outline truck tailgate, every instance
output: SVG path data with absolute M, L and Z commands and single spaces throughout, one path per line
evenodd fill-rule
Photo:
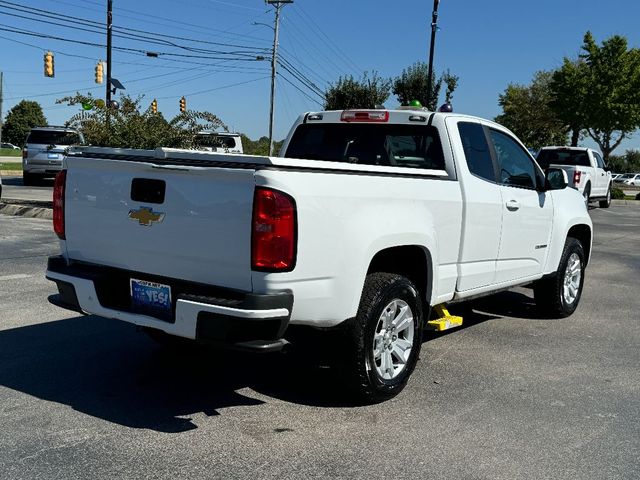
M 69 157 L 67 161 L 67 178 L 65 199 L 66 249 L 69 259 L 156 275 L 247 291 L 251 291 L 251 228 L 254 187 L 254 170 L 250 168 L 229 168 L 162 165 L 141 161 L 130 161 Z

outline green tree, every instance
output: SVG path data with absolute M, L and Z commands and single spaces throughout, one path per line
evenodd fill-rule
M 22 100 L 9 111 L 3 125 L 2 134 L 2 138 L 3 142 L 7 142 L 23 147 L 27 136 L 32 127 L 43 126 L 48 126 L 47 120 L 39 103 L 35 101 Z
M 608 164 L 612 171 L 619 173 L 632 173 L 640 171 L 640 150 L 634 149 L 629 149 L 622 156 L 612 155 L 609 157 Z
M 573 126 L 578 125 L 598 144 L 606 161 L 622 141 L 640 127 L 640 50 L 636 48 L 629 48 L 626 38 L 618 35 L 613 36 L 597 45 L 591 32 L 586 32 L 582 47 L 583 52 L 575 63 L 565 58 L 562 68 L 555 73 L 552 88 L 554 95 L 553 106 L 559 117 L 567 120 L 573 118 L 575 123 L 567 123 Z
M 495 121 L 510 129 L 528 146 L 535 149 L 548 145 L 565 145 L 567 138 L 567 129 L 564 123 L 556 117 L 550 106 L 552 96 L 550 86 L 553 76 L 553 72 L 541 71 L 535 74 L 531 84 L 526 86 L 511 83 L 499 97 L 499 104 L 504 112 L 495 118 Z
M 241 133 L 241 137 L 243 146 L 243 150 L 245 154 L 267 156 L 269 152 L 269 139 L 265 136 L 261 137 L 256 141 L 251 140 L 247 135 Z M 279 141 L 274 141 L 274 154 L 277 155 L 285 140 Z
M 451 103 L 453 97 L 453 93 L 457 88 L 459 81 L 459 77 L 453 74 L 452 75 L 448 69 L 442 76 L 441 79 L 446 86 L 445 97 L 445 103 Z
M 358 108 L 374 108 L 378 105 L 382 105 L 388 98 L 390 94 L 391 81 L 378 76 L 377 72 L 373 72 L 370 77 L 366 71 L 361 79 L 357 80 L 350 76 L 340 77 L 335 84 L 330 84 L 325 93 L 325 110 L 338 110 Z
M 442 86 L 443 78 L 436 80 L 436 75 L 432 73 L 432 85 L 431 92 L 428 92 L 428 64 L 421 62 L 420 61 L 403 70 L 400 76 L 395 78 L 392 91 L 402 105 L 408 105 L 412 100 L 417 100 L 428 109 L 432 111 L 436 111 L 440 91 Z
M 107 110 L 103 102 L 79 93 L 73 96 L 60 99 L 56 102 L 71 105 L 91 105 L 93 109 L 80 112 L 69 119 L 66 124 L 81 130 L 87 143 L 97 146 L 149 149 L 154 149 L 158 147 L 191 148 L 194 144 L 195 135 L 202 130 L 228 129 L 218 117 L 209 112 L 201 112 L 189 110 L 167 121 L 161 113 L 152 113 L 150 106 L 144 111 L 140 110 L 142 97 L 134 99 L 126 95 L 120 96 L 120 108 Z
M 549 85 L 551 97 L 549 103 L 554 116 L 560 120 L 566 126 L 571 135 L 571 146 L 577 146 L 582 132 L 586 125 L 586 119 L 584 106 L 581 102 L 587 96 L 587 66 L 582 60 L 572 60 L 565 58 L 562 67 L 552 73 L 551 81 Z

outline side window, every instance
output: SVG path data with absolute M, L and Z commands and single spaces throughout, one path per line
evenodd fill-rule
M 477 176 L 492 182 L 496 181 L 493 163 L 483 128 L 480 124 L 467 122 L 459 122 L 458 127 L 459 133 L 461 138 L 467 164 L 470 171 Z
M 605 167 L 604 161 L 600 155 L 599 153 L 594 152 L 594 156 L 596 160 L 597 166 L 599 168 L 604 169 Z
M 536 186 L 536 181 L 537 171 L 532 160 L 519 144 L 506 134 L 495 130 L 490 130 L 490 135 L 496 152 L 500 174 L 500 183 L 510 186 L 529 188 L 534 189 Z

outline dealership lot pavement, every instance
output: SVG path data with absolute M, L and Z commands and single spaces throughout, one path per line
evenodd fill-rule
M 532 305 L 530 289 L 502 293 L 457 309 L 465 312 L 465 327 L 447 334 L 426 336 L 421 359 L 406 390 L 394 400 L 378 405 L 359 407 L 344 399 L 331 369 L 319 368 L 307 357 L 277 355 L 260 357 L 216 352 L 173 350 L 158 346 L 130 325 L 62 310 L 46 302 L 55 287 L 43 278 L 47 255 L 57 254 L 57 243 L 47 221 L 0 214 L 0 478 L 281 478 L 568 479 L 640 479 L 640 208 L 617 205 L 607 210 L 591 209 L 596 234 L 582 302 L 576 314 L 565 320 L 540 319 Z

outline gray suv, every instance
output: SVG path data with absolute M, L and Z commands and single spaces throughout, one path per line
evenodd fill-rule
M 72 145 L 79 145 L 85 143 L 82 134 L 75 129 L 64 127 L 34 127 L 30 132 L 26 140 L 22 155 L 23 161 L 23 185 L 32 185 L 45 177 L 55 176 L 62 168 L 62 162 L 67 148 Z

